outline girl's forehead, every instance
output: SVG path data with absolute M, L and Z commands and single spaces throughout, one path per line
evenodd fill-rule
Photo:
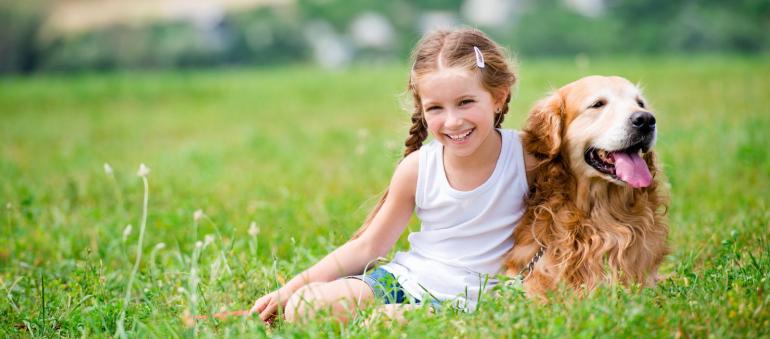
M 421 96 L 440 96 L 462 92 L 474 91 L 485 91 L 481 83 L 481 78 L 479 72 L 475 72 L 467 69 L 454 67 L 455 68 L 444 68 L 430 72 L 422 76 L 417 82 L 417 86 Z

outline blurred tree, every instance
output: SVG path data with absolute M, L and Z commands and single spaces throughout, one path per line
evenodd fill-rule
M 621 30 L 622 42 L 625 50 L 639 52 L 676 52 L 711 51 L 760 52 L 768 48 L 768 40 L 766 32 L 770 31 L 770 0 L 738 0 L 730 1 L 708 0 L 672 1 L 664 0 L 613 0 L 608 2 L 609 15 L 615 16 L 623 23 Z
M 38 52 L 35 38 L 42 24 L 45 13 L 41 1 L 33 0 L 21 2 L 6 0 L 0 0 L 0 73 L 13 72 L 30 72 L 36 69 L 38 64 Z
M 610 16 L 586 17 L 564 6 L 563 2 L 559 0 L 542 0 L 536 2 L 530 9 L 520 15 L 510 37 L 514 49 L 524 54 L 545 55 L 573 55 L 577 53 L 618 53 L 618 42 L 621 32 L 619 23 Z

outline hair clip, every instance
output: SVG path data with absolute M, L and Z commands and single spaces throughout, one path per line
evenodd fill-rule
M 473 46 L 474 51 L 476 60 L 476 64 L 479 68 L 483 68 L 485 67 L 485 63 L 483 55 L 479 48 L 475 46 Z

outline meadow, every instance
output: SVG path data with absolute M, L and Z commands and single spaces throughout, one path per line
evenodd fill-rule
M 425 308 L 409 313 L 403 325 L 379 317 L 364 325 L 371 308 L 344 327 L 322 316 L 304 326 L 283 323 L 267 326 L 255 319 L 189 321 L 192 315 L 250 307 L 254 300 L 312 264 L 351 236 L 385 187 L 400 156 L 409 124 L 409 114 L 402 109 L 408 65 L 360 66 L 336 73 L 299 65 L 277 69 L 247 68 L 171 72 L 149 71 L 0 78 L 0 337 L 108 337 L 125 333 L 129 337 L 251 336 L 436 337 L 770 337 L 770 63 L 767 57 L 683 56 L 679 57 L 519 60 L 519 81 L 504 127 L 519 129 L 531 105 L 551 89 L 588 74 L 618 74 L 641 84 L 657 116 L 659 129 L 657 151 L 670 185 L 670 253 L 661 269 L 661 280 L 654 288 L 603 287 L 583 299 L 568 291 L 556 291 L 547 305 L 531 301 L 514 288 L 499 288 L 497 298 L 484 297 L 477 312 L 465 314 L 446 309 L 432 315 Z M 137 171 L 142 162 L 149 167 L 146 229 L 142 232 L 144 185 Z M 408 245 L 403 235 L 396 248 L 404 251 Z M 413 218 L 409 230 L 420 228 Z

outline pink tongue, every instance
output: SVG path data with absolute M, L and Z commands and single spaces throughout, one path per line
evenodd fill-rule
M 620 179 L 626 182 L 635 188 L 646 187 L 650 185 L 652 178 L 648 168 L 643 159 L 636 153 L 631 153 L 615 152 L 613 154 L 615 162 L 616 174 Z

